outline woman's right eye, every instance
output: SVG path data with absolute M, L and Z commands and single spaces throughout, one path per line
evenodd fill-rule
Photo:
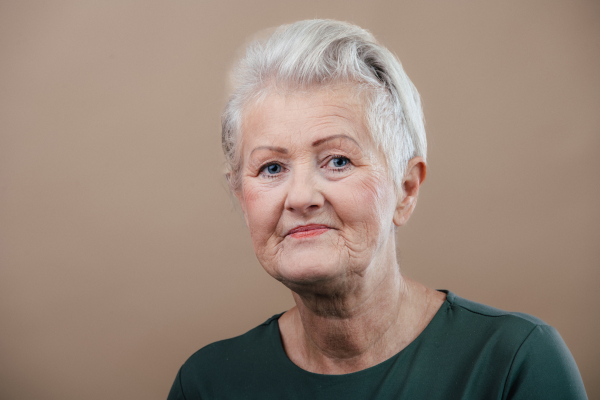
M 264 167 L 263 166 L 262 172 L 263 172 L 268 175 L 274 175 L 278 174 L 282 171 L 282 167 L 280 164 L 272 163 L 274 164 L 269 164 Z

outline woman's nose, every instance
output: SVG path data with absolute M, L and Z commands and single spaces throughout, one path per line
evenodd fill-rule
M 286 210 L 302 214 L 305 214 L 320 209 L 324 203 L 324 197 L 317 185 L 316 174 L 309 171 L 298 170 L 293 172 L 291 177 L 285 202 L 285 206 Z

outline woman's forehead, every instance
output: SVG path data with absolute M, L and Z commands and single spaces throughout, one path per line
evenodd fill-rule
M 362 104 L 355 92 L 345 87 L 339 87 L 338 90 L 324 89 L 308 92 L 304 91 L 287 93 L 271 92 L 258 101 L 248 106 L 243 123 L 242 129 L 243 141 L 248 144 L 259 142 L 294 140 L 302 138 L 308 140 L 318 140 L 320 135 L 345 134 L 357 141 L 363 141 L 368 139 Z

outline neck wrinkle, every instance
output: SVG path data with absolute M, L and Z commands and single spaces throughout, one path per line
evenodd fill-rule
M 326 307 L 336 309 L 336 313 L 313 312 L 314 308 L 318 310 L 322 307 L 308 307 L 304 298 L 295 293 L 301 332 L 299 336 L 303 339 L 305 356 L 308 361 L 308 369 L 325 373 L 349 373 L 369 367 L 383 361 L 396 353 L 396 335 L 403 328 L 399 326 L 401 309 L 410 288 L 399 272 L 399 268 L 395 268 L 396 273 L 391 278 L 386 276 L 372 289 L 367 297 L 349 310 L 338 306 L 348 304 L 342 299 L 334 299 L 338 307 Z

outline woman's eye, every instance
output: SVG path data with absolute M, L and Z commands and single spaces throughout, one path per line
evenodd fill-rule
M 264 167 L 263 171 L 268 174 L 272 175 L 280 173 L 282 170 L 282 169 L 281 165 L 277 164 L 270 164 L 265 167 Z
M 329 166 L 335 169 L 340 169 L 348 165 L 349 161 L 349 159 L 345 157 L 333 157 L 329 162 Z

